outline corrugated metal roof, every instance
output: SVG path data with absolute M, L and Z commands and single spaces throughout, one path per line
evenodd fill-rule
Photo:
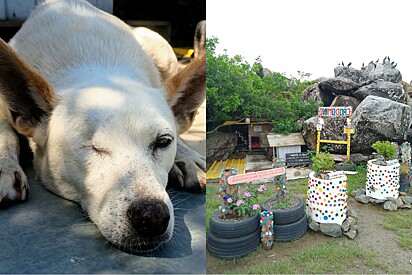
M 206 175 L 206 179 L 219 179 L 221 171 L 225 169 L 226 168 L 235 168 L 238 172 L 238 174 L 244 174 L 246 170 L 246 158 L 242 159 L 231 159 L 220 161 L 215 161 L 207 172 Z
M 305 143 L 303 137 L 301 133 L 293 133 L 288 135 L 267 133 L 267 136 L 270 148 L 271 147 L 279 147 L 290 146 L 301 145 L 305 145 Z

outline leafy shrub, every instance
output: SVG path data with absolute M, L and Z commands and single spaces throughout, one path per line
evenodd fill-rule
M 312 170 L 316 172 L 318 174 L 320 174 L 324 173 L 329 170 L 334 170 L 335 161 L 330 153 L 320 153 L 310 159 L 312 160 Z
M 301 80 L 307 78 L 309 74 L 300 73 L 302 79 L 289 78 L 280 73 L 274 73 L 263 76 L 263 70 L 262 61 L 259 56 L 252 65 L 246 62 L 242 56 L 238 55 L 231 57 L 225 52 L 222 54 L 216 54 L 216 47 L 218 43 L 218 38 L 210 38 L 206 40 L 207 52 L 207 127 L 209 131 L 227 120 L 238 120 L 247 117 L 273 121 L 274 125 L 273 132 L 283 134 L 301 131 L 301 124 L 298 122 L 304 120 L 317 114 L 319 104 L 314 101 L 308 102 L 303 100 L 303 91 L 308 87 L 314 83 L 314 81 Z
M 385 161 L 387 160 L 394 159 L 396 156 L 396 146 L 392 143 L 388 141 L 378 141 L 373 144 L 372 143 L 372 148 L 381 156 L 383 157 Z

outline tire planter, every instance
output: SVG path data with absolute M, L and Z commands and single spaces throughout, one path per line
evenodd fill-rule
M 306 232 L 308 227 L 308 223 L 306 215 L 302 217 L 297 221 L 293 223 L 284 225 L 275 225 L 273 226 L 274 232 L 274 240 L 280 242 L 284 242 L 293 241 L 298 239 L 302 237 Z
M 400 164 L 396 163 L 392 165 L 380 165 L 372 163 L 377 159 L 373 159 L 368 161 L 367 168 L 366 194 L 366 195 L 376 199 L 398 198 L 399 194 L 399 170 Z
M 314 172 L 309 174 L 308 183 L 308 196 L 306 201 L 308 216 L 310 216 L 313 221 L 320 223 L 336 223 L 341 225 L 346 218 L 347 214 L 347 179 L 346 175 L 341 177 L 328 180 L 317 179 Z
M 228 259 L 246 256 L 246 255 L 255 250 L 261 241 L 260 231 L 260 216 L 257 214 L 244 220 L 236 221 L 226 221 L 219 218 L 220 210 L 212 215 L 209 222 L 209 233 L 208 231 L 206 246 L 210 253 L 211 254 L 219 258 Z
M 295 197 L 293 198 L 298 202 L 297 206 L 294 207 L 289 209 L 274 209 L 269 206 L 269 204 L 276 200 L 273 198 L 269 199 L 262 204 L 262 210 L 265 211 L 269 211 L 273 212 L 274 225 L 286 225 L 294 223 L 300 220 L 305 214 L 304 205 L 302 201 L 299 198 Z

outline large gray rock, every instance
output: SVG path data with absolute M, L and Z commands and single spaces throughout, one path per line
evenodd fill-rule
M 236 147 L 238 138 L 236 134 L 232 133 L 226 133 L 218 131 L 207 135 L 206 144 L 207 149 L 206 154 L 207 159 L 225 159 L 231 154 L 232 154 Z
M 385 64 L 379 63 L 375 65 L 370 63 L 358 70 L 354 68 L 350 67 L 351 68 L 339 66 L 334 69 L 335 77 L 344 77 L 350 79 L 355 82 L 359 84 L 363 84 L 367 82 L 372 81 L 379 79 L 396 83 L 400 82 L 402 80 L 402 76 L 399 70 L 395 68 L 390 62 L 386 61 Z
M 368 96 L 365 100 L 364 99 L 355 111 L 354 110 L 352 123 L 355 130 L 352 141 L 352 152 L 372 152 L 371 145 L 378 140 L 386 140 L 395 141 L 402 143 L 406 138 L 406 134 L 411 125 L 412 111 L 411 107 L 385 98 L 373 96 Z
M 303 122 L 302 127 L 302 134 L 306 144 L 309 150 L 314 150 L 316 149 L 317 139 L 317 133 L 316 126 L 318 119 L 317 117 L 312 117 Z
M 329 78 L 323 81 L 322 81 L 318 84 L 319 88 L 320 91 L 324 93 L 332 93 L 338 95 L 349 95 L 360 87 L 361 86 L 350 79 L 345 77 L 338 76 L 338 77 L 333 78 Z
M 321 91 L 319 88 L 318 83 L 315 83 L 310 86 L 304 90 L 304 100 L 309 101 L 315 100 L 318 104 L 322 104 L 324 106 L 329 106 L 332 102 L 334 98 L 334 95 L 329 91 Z
M 342 236 L 342 230 L 341 225 L 334 223 L 324 224 L 326 223 L 321 223 L 320 225 L 320 229 L 323 234 L 334 237 L 338 237 Z
M 333 101 L 330 105 L 331 107 L 335 107 L 346 106 L 344 107 L 350 106 L 352 107 L 352 111 L 354 111 L 361 102 L 362 101 L 354 97 L 347 96 L 341 95 L 339 95 L 335 97 Z
M 362 100 L 366 98 L 367 96 L 372 95 L 390 99 L 394 101 L 402 103 L 406 103 L 406 95 L 401 84 L 399 83 L 394 83 L 386 81 L 381 80 L 377 80 L 367 85 L 361 87 L 352 93 L 353 97 L 358 98 L 356 99 Z

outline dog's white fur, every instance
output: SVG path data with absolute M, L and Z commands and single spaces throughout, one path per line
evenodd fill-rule
M 130 251 L 150 250 L 171 238 L 174 224 L 173 207 L 165 188 L 169 177 L 174 175 L 183 186 L 191 187 L 204 177 L 204 159 L 181 142 L 178 137 L 185 121 L 193 119 L 182 116 L 176 111 L 188 108 L 193 113 L 204 99 L 205 88 L 203 60 L 187 70 L 182 75 L 162 77 L 152 59 L 136 41 L 130 28 L 117 18 L 96 9 L 86 2 L 71 0 L 62 1 L 50 0 L 38 7 L 9 44 L 17 54 L 9 53 L 5 44 L 0 49 L 0 61 L 2 70 L 8 66 L 22 70 L 32 104 L 44 111 L 41 118 L 34 122 L 25 112 L 19 113 L 20 104 L 11 92 L 2 92 L 14 89 L 9 79 L 0 74 L 1 105 L 0 116 L 0 199 L 26 199 L 27 179 L 18 162 L 18 144 L 16 135 L 10 125 L 18 132 L 28 137 L 34 154 L 34 166 L 37 176 L 48 190 L 65 198 L 79 203 L 106 238 L 115 245 Z M 160 201 L 166 204 L 170 214 L 170 220 L 165 233 L 152 239 L 139 236 L 134 230 L 126 211 L 132 202 Z M 184 92 L 189 87 L 190 91 L 198 88 L 200 96 Z M 184 165 L 174 163 L 176 159 L 184 159 Z M 22 183 L 20 189 L 14 186 L 16 180 Z M 48 92 L 42 92 L 42 85 L 47 85 Z M 191 75 L 190 70 L 198 71 Z

